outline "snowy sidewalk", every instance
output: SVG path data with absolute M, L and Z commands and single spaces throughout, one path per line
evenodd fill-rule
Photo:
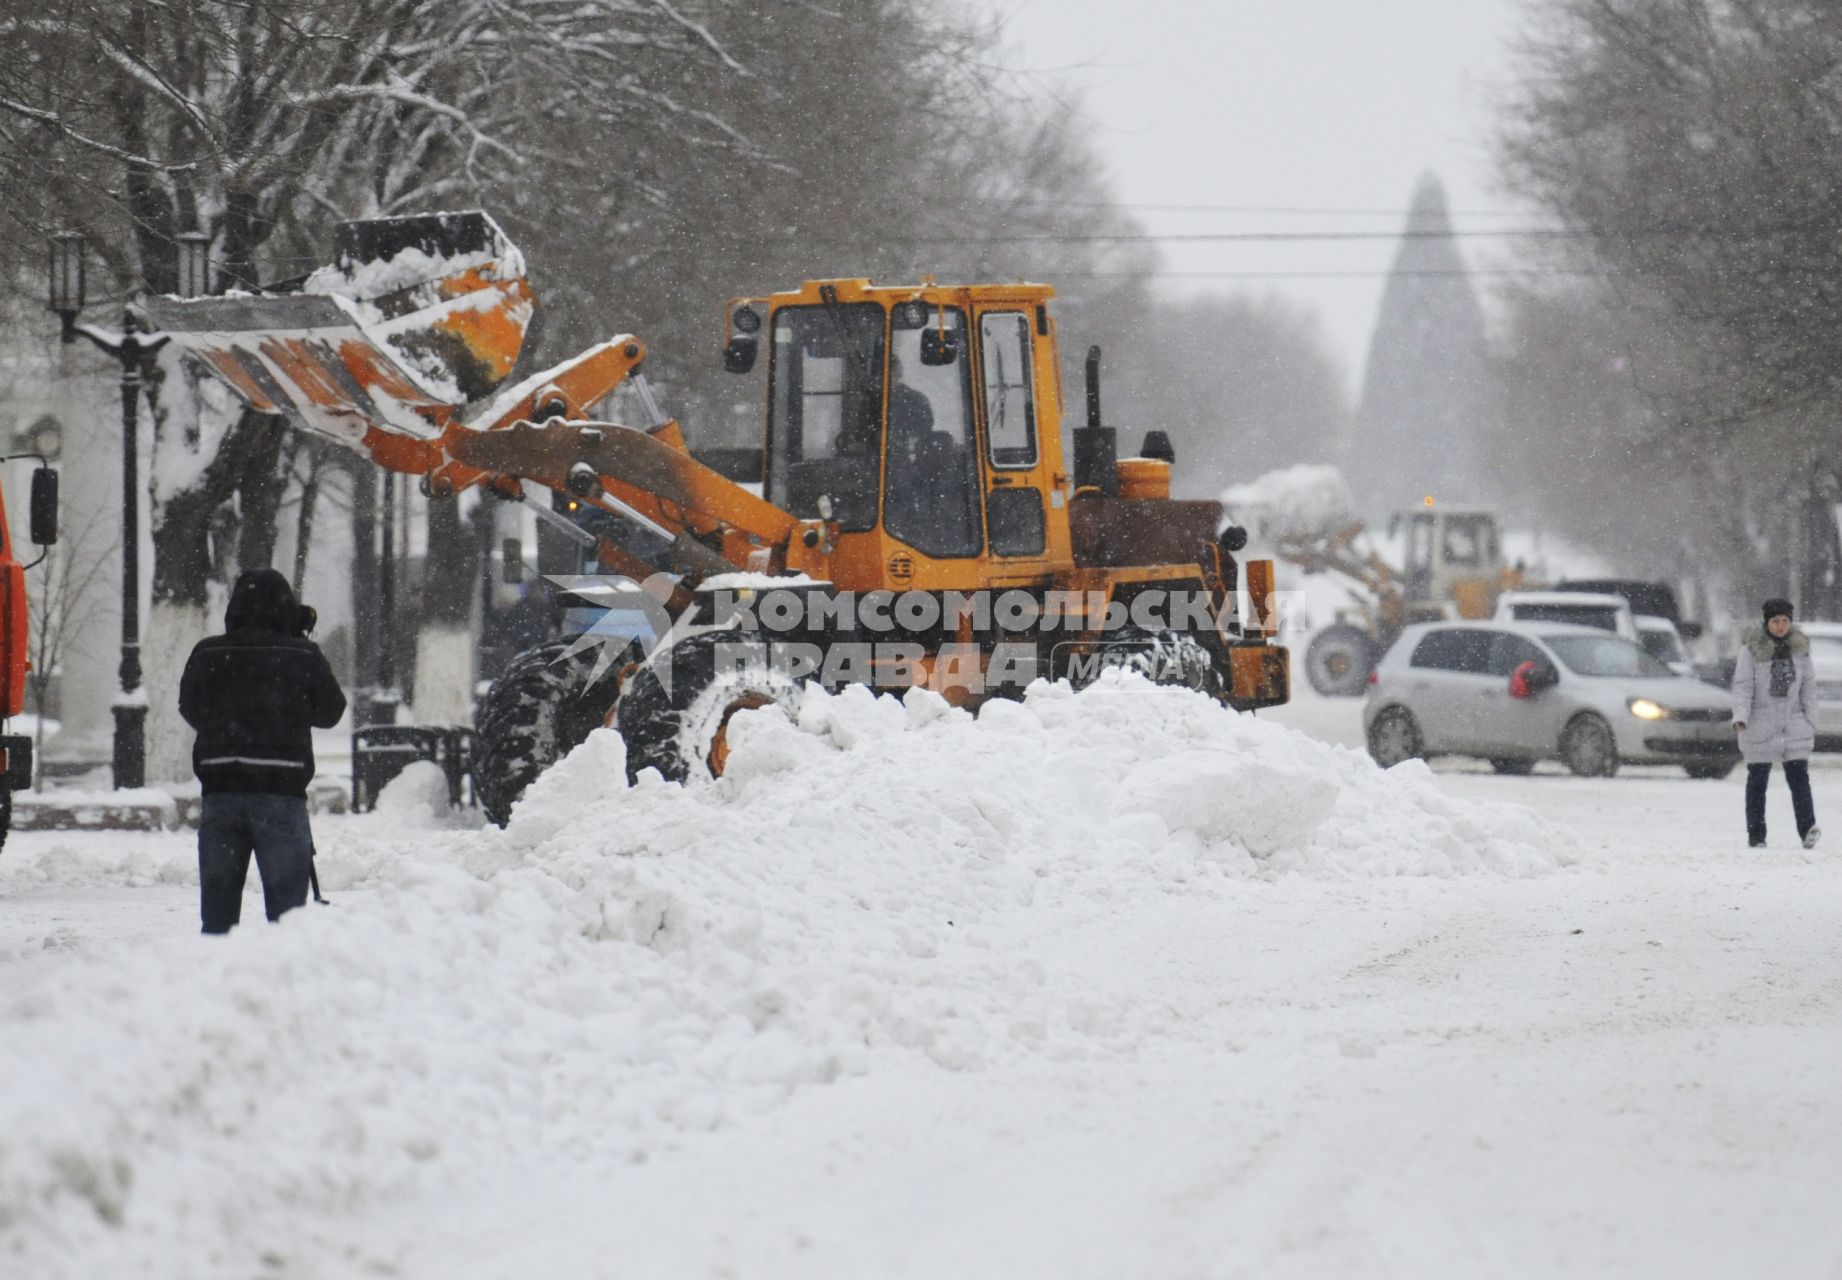
M 1842 848 L 1821 859 L 1738 848 L 1739 780 L 1383 775 L 1269 724 L 1121 695 L 1004 709 L 981 725 L 889 704 L 821 706 L 803 732 L 766 722 L 738 733 L 736 773 L 718 789 L 593 792 L 619 765 L 602 737 L 570 759 L 503 835 L 444 827 L 401 800 L 380 815 L 321 822 L 322 872 L 336 906 L 215 943 L 188 937 L 195 903 L 185 835 L 19 835 L 0 858 L 0 1066 L 0 1273 L 40 1276 L 849 1276 L 1834 1275 L 1842 1236 L 1828 1199 L 1842 1152 Z M 1842 815 L 1838 770 L 1815 771 L 1819 810 Z

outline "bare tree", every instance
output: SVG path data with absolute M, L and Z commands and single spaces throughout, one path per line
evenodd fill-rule
M 45 549 L 44 558 L 32 572 L 35 581 L 27 594 L 31 667 L 28 677 L 37 713 L 34 761 L 34 790 L 42 788 L 46 711 L 51 683 L 68 656 L 87 653 L 84 640 L 110 611 L 109 568 L 117 552 L 102 510 L 91 506 L 76 529 L 65 528 L 61 541 Z
M 1834 247 L 1842 219 L 1842 157 L 1833 145 L 1842 121 L 1842 9 L 1809 0 L 1544 0 L 1525 49 L 1526 75 L 1507 130 L 1504 151 L 1509 177 L 1575 232 L 1570 264 L 1603 271 L 1620 325 L 1644 335 L 1650 349 L 1631 356 L 1657 372 L 1645 385 L 1654 439 L 1684 469 L 1734 485 L 1705 495 L 1725 507 L 1789 510 L 1784 530 L 1756 529 L 1781 565 L 1798 545 L 1834 547 L 1833 497 L 1842 483 L 1842 456 L 1834 447 L 1833 425 L 1842 400 L 1842 262 Z M 1824 550 L 1807 575 L 1807 607 L 1842 609 L 1842 569 Z

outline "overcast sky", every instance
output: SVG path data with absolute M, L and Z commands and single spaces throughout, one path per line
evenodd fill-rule
M 1494 105 L 1504 92 L 1525 0 L 1135 0 L 984 0 L 1007 19 L 1013 61 L 1081 90 L 1093 137 L 1125 203 L 1328 210 L 1320 213 L 1136 208 L 1133 215 L 1156 233 L 1337 230 L 1397 231 L 1418 175 L 1431 169 L 1443 180 L 1460 230 L 1527 225 L 1530 220 L 1496 185 L 1491 156 Z M 1387 243 L 1162 244 L 1170 289 L 1277 290 L 1315 305 L 1353 394 L 1394 244 Z M 1304 273 L 1371 273 L 1336 279 L 1236 279 L 1203 273 Z M 1476 239 L 1460 245 L 1470 267 L 1488 266 L 1501 249 Z

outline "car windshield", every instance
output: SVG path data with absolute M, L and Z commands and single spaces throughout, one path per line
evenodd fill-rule
M 1668 677 L 1673 674 L 1669 668 L 1635 643 L 1616 636 L 1552 635 L 1542 637 L 1570 671 L 1581 676 L 1641 678 Z
M 1675 632 L 1667 629 L 1641 629 L 1640 640 L 1645 650 L 1662 662 L 1671 663 L 1685 660 L 1684 654 Z
M 1617 610 L 1613 606 L 1551 602 L 1518 602 L 1511 607 L 1515 620 L 1529 622 L 1561 622 L 1615 631 L 1617 626 Z

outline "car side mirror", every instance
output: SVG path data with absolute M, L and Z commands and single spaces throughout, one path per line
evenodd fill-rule
M 920 360 L 923 366 L 936 367 L 950 365 L 957 359 L 959 348 L 959 335 L 957 331 L 934 327 L 923 330 L 920 336 Z
M 1510 677 L 1509 692 L 1513 698 L 1524 699 L 1532 697 L 1558 684 L 1560 673 L 1548 662 L 1530 659 L 1519 664 Z
M 59 476 L 57 471 L 49 467 L 41 466 L 32 475 L 29 502 L 29 515 L 30 539 L 34 544 L 49 547 L 57 542 L 59 498 Z
M 1700 638 L 1705 632 L 1704 624 L 1696 622 L 1682 622 L 1677 625 L 1678 634 L 1685 640 L 1694 640 Z

